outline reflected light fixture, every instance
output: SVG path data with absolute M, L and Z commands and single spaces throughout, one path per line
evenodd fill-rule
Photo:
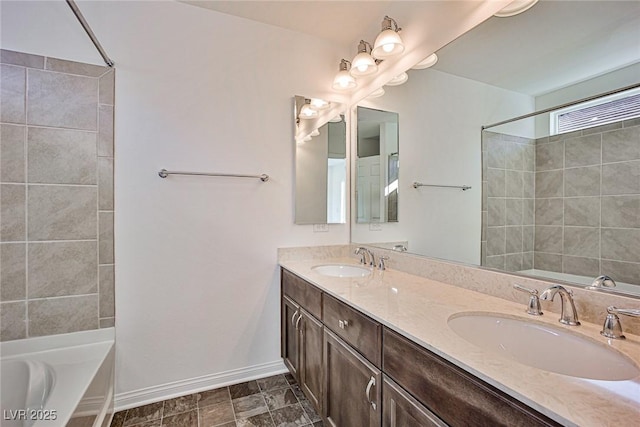
M 379 88 L 367 96 L 367 98 L 377 98 L 383 96 L 385 93 L 385 91 L 383 87 L 381 87 Z
M 303 140 L 303 142 L 307 142 L 312 140 L 312 137 L 313 136 L 310 135 L 306 136 Z
M 314 129 L 311 133 L 310 136 L 312 137 L 319 136 L 320 134 L 319 130 L 318 129 Z
M 309 99 L 305 99 L 305 104 L 301 107 L 299 115 L 300 120 L 301 119 L 312 119 L 317 117 L 318 115 L 318 111 L 312 107 L 311 100 Z
M 342 59 L 339 66 L 339 72 L 335 77 L 332 86 L 334 90 L 344 91 L 353 89 L 357 87 L 357 83 L 353 76 L 349 73 L 349 69 L 351 64 L 348 60 Z
M 361 40 L 358 46 L 358 54 L 353 58 L 350 73 L 352 76 L 357 77 L 370 75 L 374 73 L 378 70 L 378 65 L 370 53 L 372 50 L 372 46 L 368 42 Z
M 372 52 L 373 57 L 377 59 L 384 59 L 398 55 L 404 51 L 404 46 L 401 38 L 398 32 L 402 30 L 398 26 L 396 21 L 388 16 L 385 16 L 381 25 L 381 32 L 376 38 Z
M 339 123 L 343 121 L 343 115 L 341 114 L 329 120 L 329 122 L 334 123 Z
M 406 72 L 400 73 L 402 74 L 396 76 L 389 81 L 386 85 L 389 86 L 396 86 L 400 85 L 404 83 L 408 80 L 408 75 Z
M 438 57 L 436 53 L 433 53 L 412 67 L 412 69 L 416 69 L 416 70 L 429 68 L 436 64 L 438 60 Z
M 510 17 L 524 12 L 534 6 L 539 0 L 516 0 L 511 3 L 503 8 L 501 10 L 494 14 L 494 16 L 499 17 Z
M 311 98 L 310 103 L 312 108 L 319 111 L 322 110 L 328 109 L 330 106 L 330 102 L 317 98 Z

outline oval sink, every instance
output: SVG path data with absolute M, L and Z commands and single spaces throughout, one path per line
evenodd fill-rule
M 371 274 L 371 270 L 368 268 L 355 265 L 343 264 L 331 264 L 329 265 L 320 265 L 312 267 L 312 270 L 318 273 L 326 276 L 335 277 L 365 277 Z
M 588 379 L 618 381 L 631 379 L 640 375 L 640 370 L 629 358 L 604 344 L 546 324 L 492 314 L 474 314 L 453 315 L 448 321 L 449 327 L 457 334 L 469 342 L 483 349 L 532 367 L 570 376 Z

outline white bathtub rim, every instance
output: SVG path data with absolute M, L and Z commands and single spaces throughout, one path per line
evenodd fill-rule
M 67 348 L 102 342 L 115 342 L 115 327 L 101 329 L 38 337 L 27 338 L 16 340 L 0 342 L 0 357 L 4 359 L 9 357 L 63 348 Z

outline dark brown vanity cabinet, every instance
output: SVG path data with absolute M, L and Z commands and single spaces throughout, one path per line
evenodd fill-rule
M 300 308 L 299 305 L 294 302 L 289 298 L 282 296 L 281 303 L 281 355 L 286 366 L 294 377 L 299 381 L 299 344 L 298 331 L 296 324 Z
M 325 422 L 333 427 L 349 427 L 353 426 L 366 427 L 375 427 L 380 426 L 381 418 L 381 371 L 329 330 L 325 328 L 324 355 L 325 378 L 324 409 Z
M 301 310 L 302 318 L 299 327 L 299 361 L 299 385 L 307 397 L 314 405 L 317 411 L 321 414 L 322 402 L 323 378 L 323 324 L 308 313 L 303 309 Z
M 424 406 L 398 385 L 385 375 L 383 378 L 383 408 L 382 412 L 383 416 L 382 427 L 446 427 L 446 424 Z

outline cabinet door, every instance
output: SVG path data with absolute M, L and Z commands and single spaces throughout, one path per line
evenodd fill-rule
M 323 413 L 327 424 L 333 427 L 378 427 L 381 423 L 381 382 L 381 374 L 379 370 L 339 338 L 325 328 L 324 333 L 324 409 Z
M 321 413 L 322 403 L 323 355 L 323 324 L 317 320 L 303 309 L 301 309 L 302 317 L 300 324 L 300 363 L 299 368 L 300 386 L 305 394 L 315 407 L 319 414 Z
M 389 378 L 384 375 L 383 382 L 383 421 L 382 423 L 383 427 L 446 427 L 446 424 Z
M 282 297 L 281 338 L 281 355 L 286 366 L 297 381 L 299 381 L 299 341 L 298 336 L 300 313 L 300 307 L 293 301 L 286 297 Z

